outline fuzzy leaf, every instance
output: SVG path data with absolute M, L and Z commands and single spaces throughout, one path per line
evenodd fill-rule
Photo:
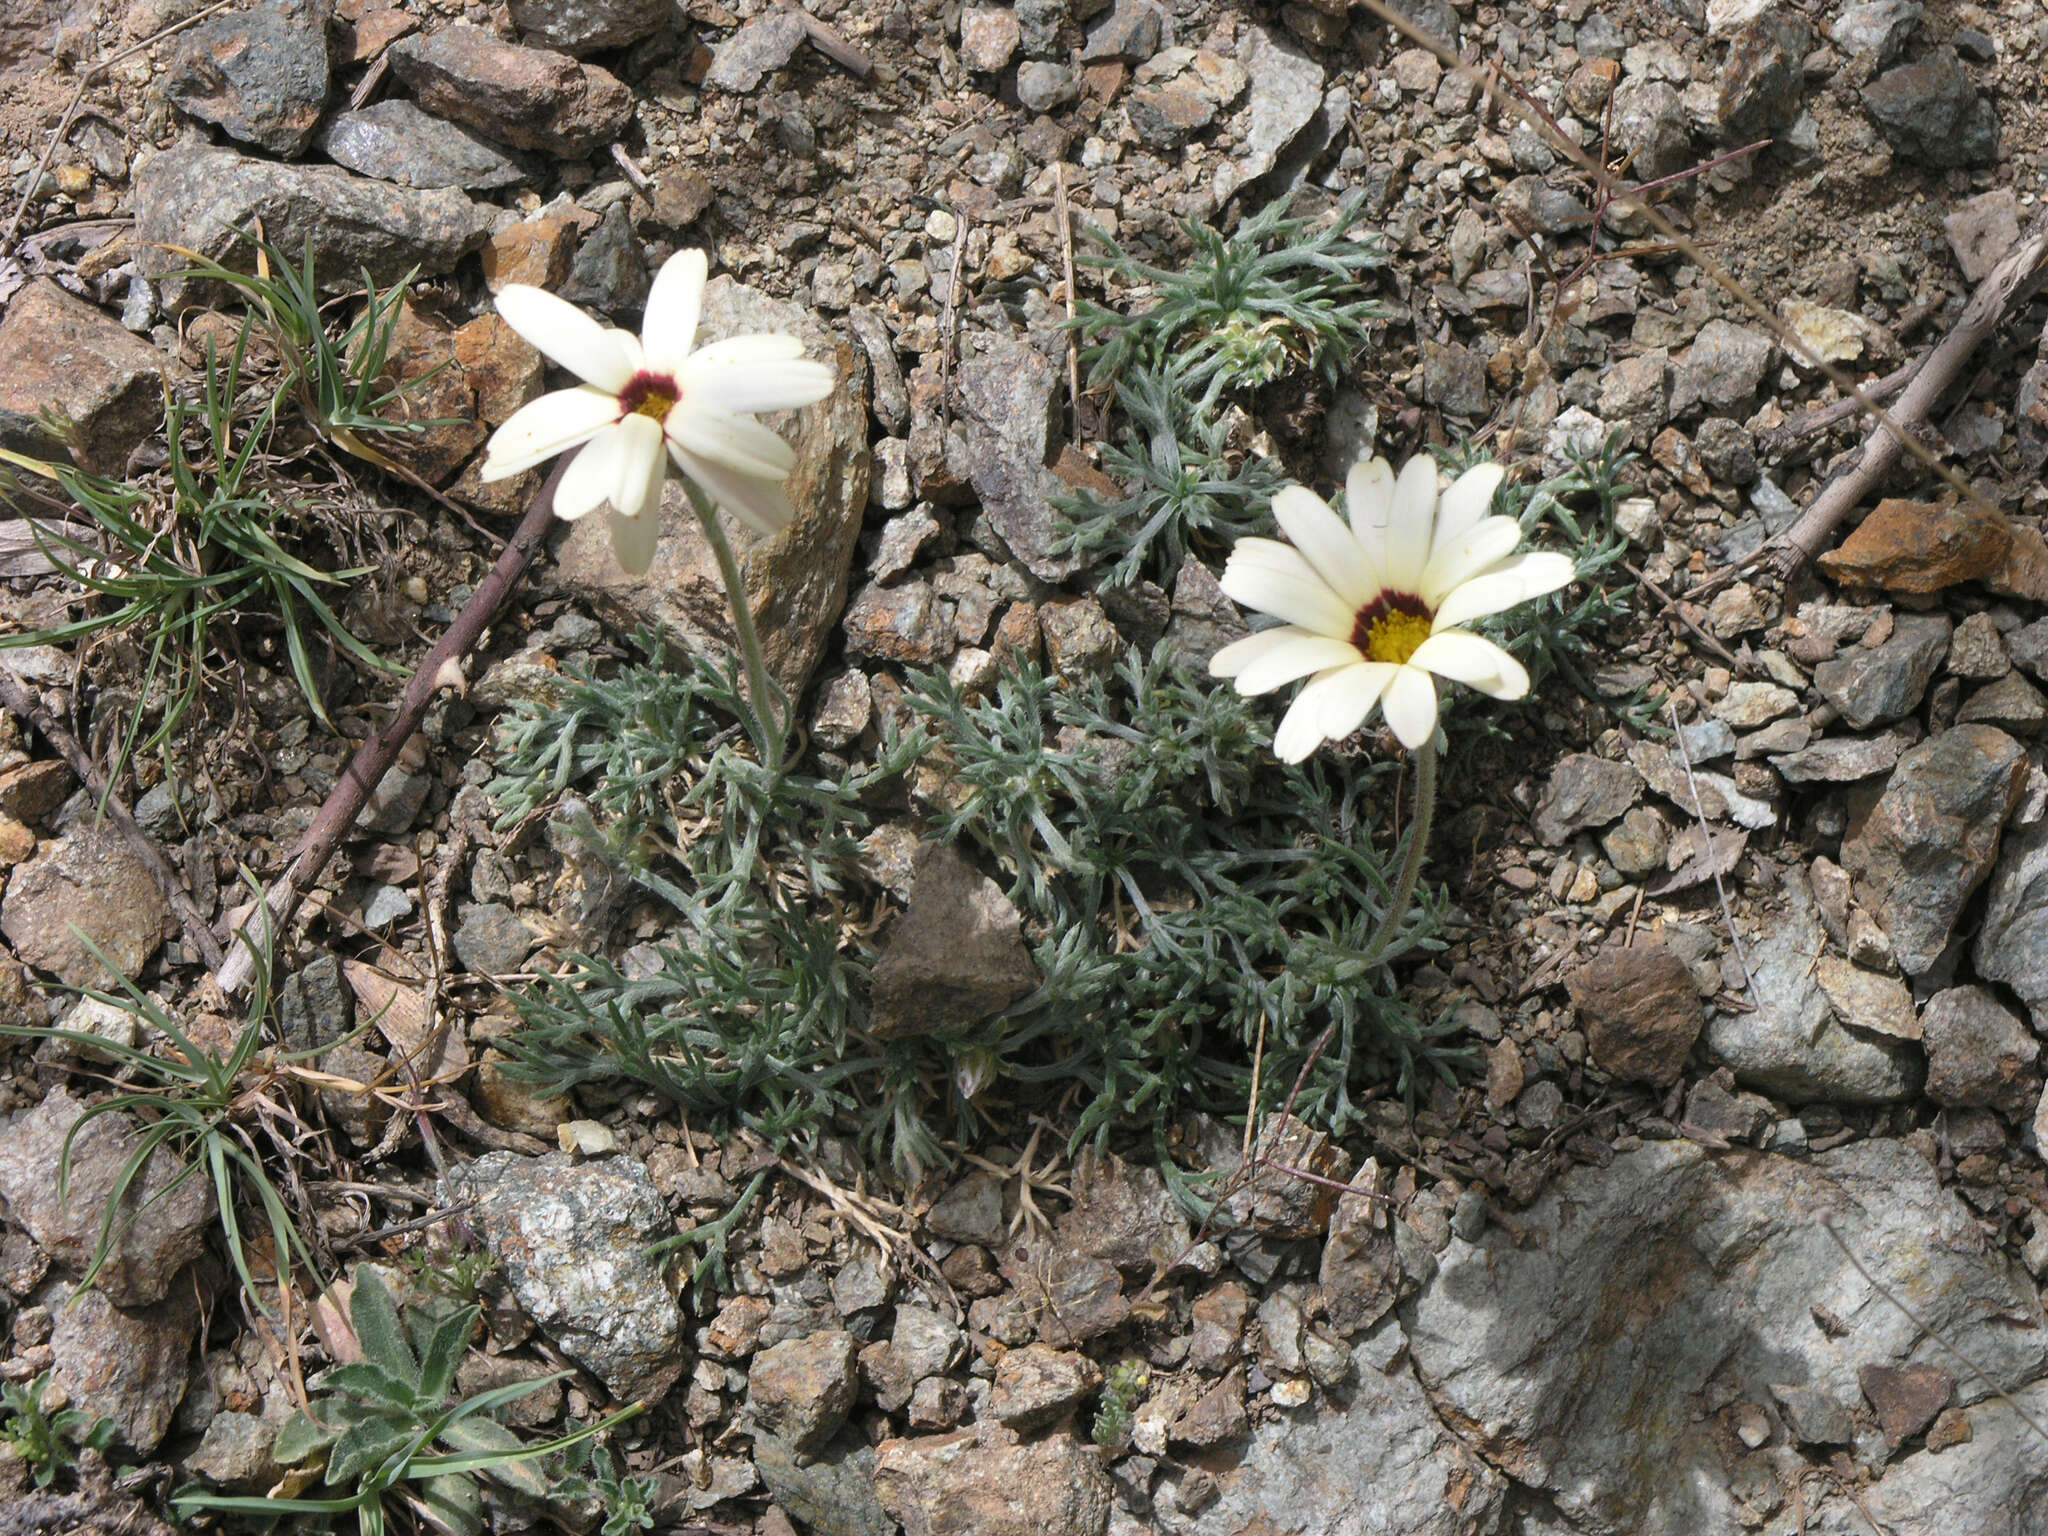
M 330 1453 L 327 1480 L 332 1485 L 345 1486 L 357 1481 L 411 1441 L 418 1433 L 417 1428 L 406 1421 L 385 1417 L 365 1418 L 350 1425 L 336 1441 Z
M 484 1526 L 481 1487 L 474 1478 L 466 1474 L 444 1474 L 423 1479 L 417 1485 L 413 1499 L 428 1524 L 450 1536 L 481 1536 Z
M 459 1451 L 475 1455 L 503 1455 L 506 1459 L 485 1468 L 487 1475 L 515 1491 L 533 1498 L 544 1498 L 550 1490 L 549 1481 L 527 1457 L 532 1454 L 513 1432 L 494 1421 L 479 1415 L 455 1421 L 445 1428 L 440 1438 L 443 1443 Z
M 407 1341 L 402 1321 L 389 1290 L 374 1270 L 365 1268 L 359 1271 L 351 1304 L 351 1319 L 367 1361 L 382 1367 L 391 1375 L 407 1383 L 418 1383 L 420 1368 Z
M 447 1396 L 452 1386 L 459 1363 L 481 1313 L 474 1305 L 450 1310 L 435 1323 L 423 1347 L 417 1400 L 426 1407 L 438 1406 Z
M 292 1466 L 308 1460 L 334 1443 L 340 1431 L 316 1424 L 303 1413 L 295 1413 L 280 1428 L 273 1447 L 273 1457 L 282 1466 Z
M 363 1362 L 338 1367 L 326 1373 L 320 1380 L 321 1390 L 343 1394 L 408 1415 L 414 1413 L 422 1400 L 412 1384 L 398 1379 L 379 1365 Z

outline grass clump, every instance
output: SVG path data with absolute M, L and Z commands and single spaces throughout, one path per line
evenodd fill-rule
M 7 1414 L 0 1426 L 0 1438 L 27 1466 L 38 1487 L 46 1489 L 75 1470 L 79 1450 L 85 1447 L 104 1454 L 111 1446 L 118 1428 L 110 1418 L 97 1418 L 76 1407 L 52 1407 L 52 1400 L 60 1395 L 50 1372 L 46 1371 L 25 1384 L 10 1382 L 0 1385 L 0 1410 Z
M 330 1369 L 314 1381 L 320 1397 L 312 1412 L 298 1412 L 280 1428 L 273 1454 L 282 1466 L 322 1462 L 321 1480 L 336 1493 L 328 1498 L 263 1498 L 220 1495 L 201 1488 L 184 1488 L 171 1501 L 182 1516 L 200 1511 L 268 1517 L 307 1517 L 322 1523 L 352 1513 L 362 1536 L 384 1536 L 393 1500 L 415 1519 L 454 1536 L 480 1536 L 485 1528 L 484 1491 L 478 1473 L 514 1495 L 537 1501 L 561 1497 L 560 1468 L 543 1465 L 640 1411 L 635 1406 L 548 1442 L 527 1443 L 492 1416 L 498 1409 L 563 1379 L 565 1371 L 462 1398 L 452 1396 L 459 1364 L 480 1324 L 482 1309 L 443 1298 L 412 1302 L 402 1312 L 374 1268 L 359 1268 L 350 1302 L 350 1321 L 363 1358 Z
M 93 1034 L 49 1026 L 0 1026 L 0 1036 L 55 1041 L 116 1066 L 114 1092 L 88 1105 L 64 1136 L 58 1173 L 60 1195 L 69 1187 L 75 1138 L 93 1121 L 106 1114 L 132 1115 L 138 1126 L 133 1149 L 113 1181 L 91 1262 L 79 1281 L 80 1294 L 93 1283 L 114 1250 L 131 1193 L 159 1153 L 177 1166 L 175 1174 L 150 1199 L 164 1200 L 195 1178 L 211 1184 L 228 1255 L 247 1297 L 269 1316 L 263 1286 L 286 1283 L 294 1266 L 317 1276 L 318 1265 L 283 1190 L 269 1169 L 259 1132 L 281 1156 L 291 1156 L 288 1109 L 271 1092 L 278 1080 L 278 1064 L 262 1047 L 270 996 L 268 966 L 257 965 L 244 1021 L 225 1052 L 199 1042 L 158 1002 L 123 978 L 120 995 L 88 991 L 85 996 L 136 1016 L 144 1039 L 161 1040 L 160 1054 Z M 113 966 L 86 941 L 110 974 Z

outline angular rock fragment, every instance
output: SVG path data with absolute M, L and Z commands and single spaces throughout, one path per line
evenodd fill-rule
M 456 124 L 428 114 L 409 101 L 392 98 L 334 116 L 319 133 L 320 149 L 337 163 L 357 173 L 411 188 L 462 188 L 481 191 L 517 184 L 526 177 L 526 170 L 504 152 Z
M 2032 1109 L 2040 1094 L 2040 1074 L 2035 1070 L 2040 1044 L 2016 1016 L 1985 987 L 1965 986 L 1946 989 L 1929 999 L 1919 1019 L 1928 1060 L 1927 1092 L 1936 1102 L 1953 1107 L 1993 1107 L 2018 1117 Z
M 1891 637 L 1879 646 L 1855 648 L 1819 665 L 1814 674 L 1815 686 L 1840 713 L 1845 724 L 1858 731 L 1899 719 L 1916 709 L 1948 648 L 1951 632 L 1949 620 L 1937 614 L 1898 616 Z
M 522 37 L 539 46 L 577 55 L 627 47 L 660 31 L 674 12 L 667 0 L 510 0 L 510 18 Z
M 1705 1020 L 1689 966 L 1662 943 L 1606 951 L 1576 970 L 1567 983 L 1594 1064 L 1615 1076 L 1660 1087 L 1676 1081 Z
M 466 125 L 503 144 L 578 159 L 614 139 L 631 117 L 632 95 L 626 86 L 607 71 L 549 49 L 520 47 L 468 23 L 457 23 L 429 35 L 404 38 L 387 52 L 394 70 L 428 112 Z
M 786 1441 L 800 1454 L 823 1445 L 837 1431 L 853 1404 L 858 1384 L 856 1364 L 860 1344 L 844 1330 L 828 1330 L 775 1344 L 756 1355 L 748 1373 L 748 1406 L 753 1420 L 768 1432 Z
M 1575 833 L 1586 828 L 1604 826 L 1621 816 L 1642 796 L 1642 775 L 1629 765 L 1588 754 L 1569 754 L 1558 761 L 1534 814 L 1533 826 L 1539 839 L 1548 846 L 1560 846 Z
M 89 472 L 113 476 L 122 474 L 131 453 L 163 420 L 163 357 L 146 341 L 128 332 L 119 322 L 45 278 L 35 278 L 16 292 L 0 318 L 0 447 L 41 459 L 70 457 Z M 62 440 L 49 435 L 40 418 L 52 413 L 70 429 Z
M 324 16 L 313 0 L 270 0 L 249 10 L 212 17 L 183 34 L 162 84 L 166 95 L 183 110 L 226 131 L 231 137 L 282 157 L 296 157 L 309 141 L 326 101 L 330 80 Z
M 993 1016 L 1038 985 L 1039 973 L 1021 936 L 1021 916 L 996 885 L 967 862 L 952 845 L 928 845 L 919 856 L 909 909 L 896 923 L 873 973 L 873 1033 L 884 1039 L 920 1034 Z
M 1911 594 L 1926 594 L 1990 576 L 2005 560 L 2011 537 L 2006 523 L 1962 508 L 1888 497 L 1863 519 L 1839 548 L 1822 553 L 1817 562 L 1822 572 L 1844 585 L 1876 587 Z
M 1058 1433 L 1025 1444 L 982 1443 L 971 1430 L 948 1435 L 886 1440 L 877 1448 L 873 1487 L 885 1511 L 903 1526 L 906 1536 L 1105 1536 L 1113 1505 L 1113 1488 L 1097 1457 L 1070 1434 Z
M 148 870 L 112 825 L 85 826 L 66 837 L 42 843 L 33 859 L 12 871 L 0 907 L 0 927 L 20 960 L 75 987 L 116 985 L 108 970 L 133 980 L 177 928 L 169 908 Z

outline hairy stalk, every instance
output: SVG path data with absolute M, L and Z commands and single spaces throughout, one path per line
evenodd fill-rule
M 1437 752 L 1434 736 L 1415 752 L 1416 770 L 1415 801 L 1407 847 L 1386 909 L 1379 926 L 1365 948 L 1362 957 L 1365 968 L 1377 964 L 1393 942 L 1405 920 L 1419 880 L 1435 812 L 1437 777 Z
M 716 555 L 733 615 L 735 632 L 748 678 L 748 724 L 771 776 L 782 770 L 789 713 L 777 710 L 775 701 L 781 692 L 769 676 L 762 647 L 745 596 L 745 590 L 736 558 L 719 522 L 714 505 L 693 480 L 684 475 L 683 482 L 707 540 Z

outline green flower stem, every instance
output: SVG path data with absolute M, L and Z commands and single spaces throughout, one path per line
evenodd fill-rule
M 1393 942 L 1404 923 L 1418 883 L 1432 827 L 1436 803 L 1437 757 L 1434 735 L 1416 751 L 1416 774 L 1414 806 L 1405 854 L 1388 904 L 1378 927 L 1360 957 L 1367 968 L 1378 963 Z
M 716 555 L 732 611 L 736 636 L 748 678 L 749 726 L 765 766 L 772 775 L 781 771 L 786 745 L 787 720 L 779 715 L 774 702 L 781 692 L 769 676 L 762 647 L 745 597 L 745 590 L 736 557 L 718 521 L 715 506 L 696 483 L 684 475 L 683 482 L 707 540 Z

